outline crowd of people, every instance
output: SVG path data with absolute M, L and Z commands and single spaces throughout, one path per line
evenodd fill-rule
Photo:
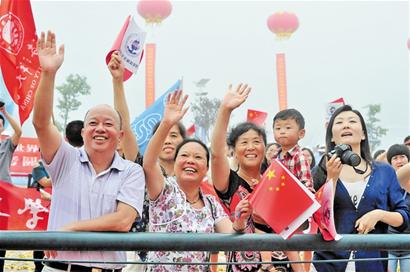
M 305 119 L 297 109 L 288 109 L 278 112 L 273 119 L 274 143 L 267 143 L 265 129 L 249 121 L 238 124 L 228 130 L 231 113 L 243 104 L 251 93 L 251 87 L 245 84 L 229 87 L 222 100 L 213 131 L 210 149 L 200 140 L 187 137 L 182 120 L 188 109 L 186 102 L 188 97 L 180 90 L 168 95 L 162 120 L 154 127 L 150 141 L 143 156 L 139 153 L 138 144 L 132 130 L 123 84 L 124 64 L 118 52 L 114 52 L 108 65 L 112 78 L 114 107 L 107 105 L 95 105 L 85 114 L 84 121 L 73 121 L 67 127 L 64 140 L 52 120 L 55 77 L 64 59 L 64 46 L 57 47 L 55 33 L 41 33 L 38 43 L 38 54 L 42 70 L 40 82 L 34 100 L 33 123 L 40 145 L 42 160 L 33 170 L 33 178 L 41 188 L 52 186 L 52 195 L 41 195 L 51 200 L 48 231 L 168 232 L 221 233 L 274 233 L 273 229 L 253 210 L 248 198 L 260 181 L 264 172 L 274 159 L 283 163 L 298 180 L 313 193 L 328 181 L 334 185 L 334 214 L 336 229 L 339 234 L 353 234 L 410 233 L 410 198 L 407 193 L 410 188 L 410 136 L 405 138 L 404 144 L 396 144 L 372 157 L 365 122 L 360 112 L 347 105 L 338 108 L 330 118 L 326 132 L 326 152 L 317 164 L 312 150 L 298 145 L 305 134 Z M 44 251 L 44 262 L 36 264 L 36 271 L 193 271 L 209 271 L 212 267 L 194 264 L 210 261 L 215 252 L 176 252 L 154 251 L 129 254 L 119 251 Z M 409 256 L 410 252 L 361 251 L 315 251 L 313 260 L 346 260 L 339 262 L 315 262 L 313 266 L 300 264 L 301 259 L 311 261 L 311 252 L 286 251 L 256 252 L 238 250 L 226 253 L 228 262 L 240 262 L 226 266 L 229 271 L 339 271 L 396 271 L 397 263 L 393 257 Z M 15 132 L 12 137 L 0 142 L 0 180 L 11 182 L 8 168 L 22 132 L 20 127 L 2 106 L 0 110 Z M 358 157 L 358 163 L 352 163 L 338 152 L 329 152 L 343 146 Z M 96 263 L 78 263 L 50 261 L 54 259 L 92 261 Z M 128 260 L 141 260 L 147 265 L 123 265 Z M 410 266 L 408 260 L 401 260 L 400 265 L 402 272 Z M 174 265 L 150 265 L 150 262 L 174 262 Z M 6 121 L 0 114 L 0 133 Z M 307 229 L 310 222 L 305 222 L 298 231 Z M 273 261 L 294 261 L 287 263 L 264 264 Z M 353 261 L 362 258 L 376 258 L 365 262 Z M 389 263 L 379 258 L 390 256 Z M 186 266 L 178 262 L 192 262 Z M 0 261 L 0 272 L 4 265 Z

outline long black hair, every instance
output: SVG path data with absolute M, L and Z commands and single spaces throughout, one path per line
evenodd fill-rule
M 364 139 L 361 140 L 360 147 L 360 154 L 363 159 L 372 167 L 373 158 L 371 156 L 366 125 L 363 117 L 359 111 L 354 109 L 349 105 L 344 105 L 336 110 L 331 117 L 328 125 L 326 131 L 326 152 L 333 150 L 335 146 L 335 144 L 332 140 L 333 135 L 332 130 L 334 123 L 336 117 L 342 112 L 351 111 L 358 115 L 362 126 L 363 131 Z M 326 160 L 326 153 L 325 153 L 316 167 L 312 171 L 312 176 L 314 185 L 314 189 L 317 190 L 325 183 L 327 177 Z
M 368 135 L 366 125 L 363 117 L 359 111 L 358 110 L 354 110 L 350 105 L 344 105 L 336 110 L 331 117 L 328 124 L 326 132 L 326 144 L 327 152 L 328 152 L 334 149 L 335 145 L 336 144 L 332 141 L 333 133 L 332 135 L 332 130 L 334 123 L 336 117 L 343 112 L 350 111 L 354 112 L 359 117 L 363 131 L 364 137 L 365 138 L 361 140 L 360 147 L 360 155 L 366 162 L 370 164 L 373 160 L 372 155 L 371 157 L 370 146 L 368 140 Z

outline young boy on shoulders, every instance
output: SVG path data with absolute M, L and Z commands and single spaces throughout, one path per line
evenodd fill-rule
M 309 163 L 305 158 L 297 142 L 305 136 L 305 122 L 301 113 L 294 109 L 287 109 L 281 111 L 276 114 L 273 120 L 273 129 L 275 141 L 281 145 L 281 148 L 278 153 L 277 157 L 307 188 L 313 192 L 314 192 Z

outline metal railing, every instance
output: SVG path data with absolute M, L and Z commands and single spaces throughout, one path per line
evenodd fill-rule
M 112 251 L 116 250 L 129 251 L 136 250 L 155 251 L 159 250 L 170 251 L 268 251 L 276 250 L 291 251 L 302 251 L 319 250 L 330 251 L 353 250 L 410 250 L 410 234 L 376 234 L 358 235 L 354 234 L 344 235 L 340 241 L 324 241 L 320 235 L 294 235 L 291 239 L 285 240 L 275 234 L 213 234 L 191 233 L 113 233 L 91 232 L 42 232 L 10 231 L 0 231 L 0 249 L 9 250 L 100 250 Z

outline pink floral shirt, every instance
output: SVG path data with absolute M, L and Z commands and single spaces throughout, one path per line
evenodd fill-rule
M 149 224 L 150 232 L 158 232 L 185 233 L 189 232 L 206 233 L 211 233 L 215 232 L 215 225 L 224 218 L 228 217 L 219 203 L 213 195 L 205 195 L 200 191 L 201 196 L 205 206 L 199 209 L 193 208 L 186 200 L 186 196 L 177 183 L 175 177 L 169 177 L 165 179 L 165 185 L 159 197 L 154 201 L 150 201 L 149 214 Z M 199 262 L 205 262 L 209 260 L 209 252 L 189 252 L 151 251 L 148 254 L 148 262 L 188 262 L 192 263 Z M 209 266 L 201 265 L 148 265 L 148 271 L 162 272 L 165 271 L 185 271 L 189 272 L 200 271 L 207 271 Z

